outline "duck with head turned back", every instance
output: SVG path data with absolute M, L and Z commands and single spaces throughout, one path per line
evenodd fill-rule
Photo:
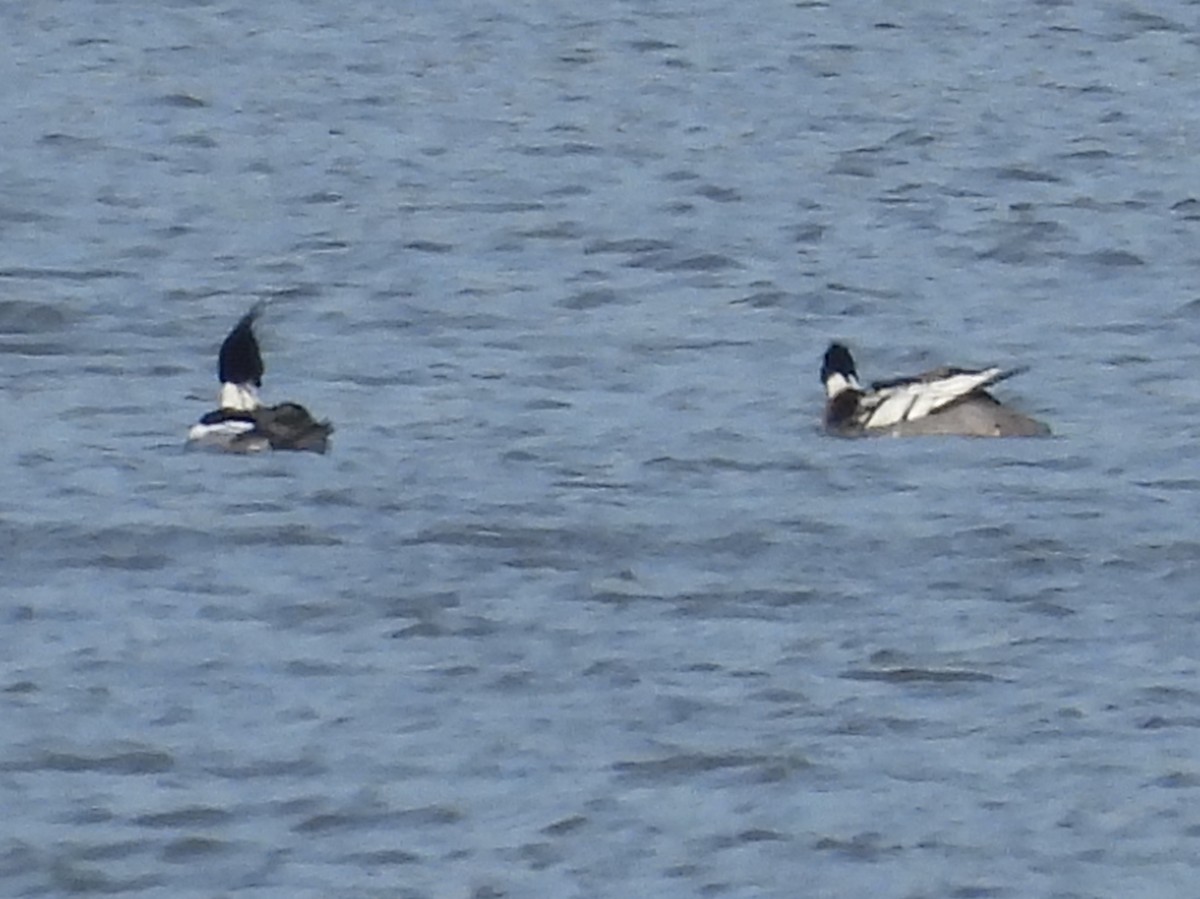
M 217 409 L 205 415 L 189 430 L 189 444 L 242 453 L 256 452 L 269 449 L 325 452 L 333 429 L 328 421 L 316 421 L 302 405 L 290 402 L 269 407 L 262 404 L 258 394 L 265 369 L 253 327 L 265 304 L 260 301 L 240 319 L 222 343 L 218 357 L 218 376 L 220 384 Z
M 1005 369 L 994 367 L 978 370 L 943 367 L 914 376 L 874 382 L 868 390 L 859 382 L 853 356 L 844 344 L 833 342 L 826 351 L 821 370 L 821 379 L 827 395 L 824 417 L 825 430 L 839 436 L 893 435 L 898 436 L 946 435 L 1001 437 L 1050 435 L 1048 426 L 1006 406 L 992 396 L 988 388 L 1027 369 L 1023 368 Z

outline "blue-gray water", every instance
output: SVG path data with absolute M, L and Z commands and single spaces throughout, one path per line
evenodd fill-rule
M 0 9 L 0 324 L 3 604 L 0 608 L 0 893 L 11 896 L 557 898 L 573 897 L 1186 897 L 1200 880 L 1198 437 L 1200 433 L 1199 23 L 1195 4 L 980 3 L 446 2 L 70 3 Z M 1056 429 L 1048 441 L 835 441 L 819 434 L 819 357 L 830 337 L 849 339 L 868 379 L 942 363 L 1032 365 L 999 393 Z M 185 429 L 214 403 L 216 346 L 238 316 L 263 296 L 267 400 L 297 399 L 337 424 L 332 454 L 235 457 L 183 451 Z

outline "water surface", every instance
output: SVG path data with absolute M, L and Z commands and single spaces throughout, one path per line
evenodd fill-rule
M 14 6 L 0 13 L 8 50 L 0 64 L 0 364 L 4 377 L 3 597 L 0 879 L 6 895 L 502 897 L 1189 896 L 1196 882 L 1197 570 L 1197 255 L 1195 19 L 1191 5 L 994 5 L 573 3 L 285 3 Z M 832 337 L 849 340 L 868 379 L 946 363 L 1032 365 L 1000 394 L 1055 428 L 1051 441 L 835 441 L 819 434 L 819 357 Z M 268 399 L 296 399 L 337 425 L 332 454 L 231 457 L 183 451 L 183 434 L 214 400 L 216 347 L 237 316 L 262 297 Z

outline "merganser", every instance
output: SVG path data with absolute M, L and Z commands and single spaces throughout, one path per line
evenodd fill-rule
M 826 351 L 821 370 L 821 379 L 827 394 L 823 423 L 828 432 L 840 436 L 882 435 L 1045 436 L 1051 432 L 1047 425 L 1004 406 L 985 389 L 1025 371 L 1025 367 L 1005 370 L 999 367 L 974 370 L 944 366 L 916 376 L 873 382 L 869 390 L 859 384 L 853 358 L 844 344 L 833 342 Z
M 235 452 L 246 453 L 271 449 L 325 452 L 333 429 L 329 421 L 316 421 L 303 406 L 288 401 L 272 407 L 263 406 L 257 394 L 265 371 L 253 326 L 265 305 L 260 301 L 240 319 L 221 345 L 218 361 L 219 392 L 217 409 L 204 415 L 188 432 L 189 443 Z

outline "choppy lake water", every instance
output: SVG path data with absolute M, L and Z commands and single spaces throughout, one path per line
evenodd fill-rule
M 1193 896 L 1200 877 L 1197 476 L 1200 213 L 1196 5 L 856 3 L 291 3 L 11 4 L 0 12 L 0 323 L 3 582 L 0 639 L 0 893 L 25 897 L 93 893 L 147 897 L 1002 897 Z M 819 355 L 833 336 L 849 340 L 868 379 L 945 363 L 1032 366 L 998 392 L 1056 430 L 1046 441 L 836 441 L 820 434 Z M 268 400 L 297 399 L 336 424 L 332 454 L 235 457 L 183 451 L 185 429 L 213 404 L 216 347 L 237 316 L 262 297 Z

